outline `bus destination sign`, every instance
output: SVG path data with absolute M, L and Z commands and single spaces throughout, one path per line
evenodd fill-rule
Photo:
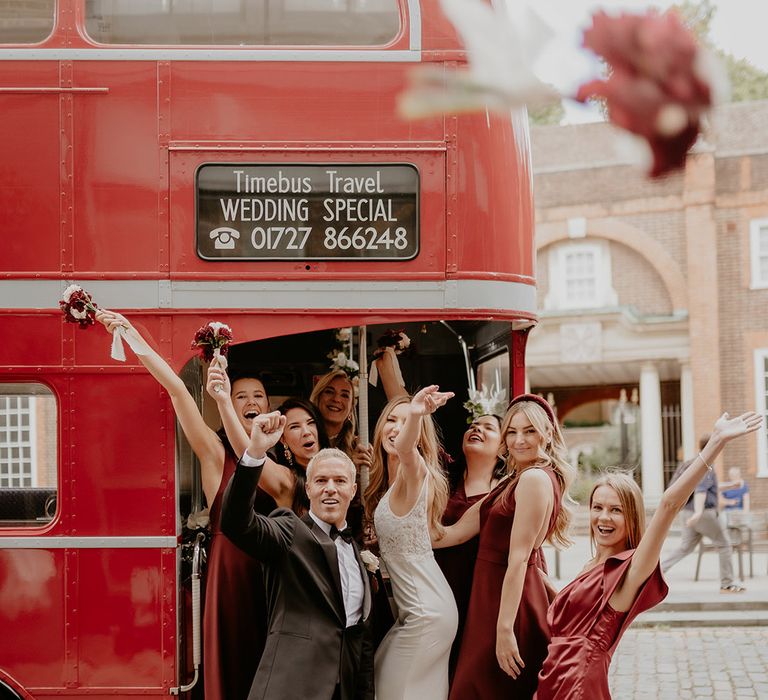
M 204 260 L 363 260 L 393 261 L 413 259 L 419 252 L 419 172 L 412 164 L 340 164 L 204 164 L 198 168 L 196 176 L 197 253 Z

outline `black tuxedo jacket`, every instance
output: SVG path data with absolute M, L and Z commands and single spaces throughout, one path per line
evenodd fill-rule
M 267 517 L 254 512 L 253 503 L 262 468 L 238 465 L 224 495 L 221 519 L 221 529 L 236 545 L 262 562 L 266 584 L 269 630 L 265 648 L 249 696 L 249 700 L 331 700 L 338 686 L 338 700 L 373 700 L 373 649 L 368 621 L 371 605 L 369 581 L 355 545 L 365 589 L 362 623 L 347 628 L 338 563 L 336 545 L 308 515 L 301 519 L 289 509 L 279 508 Z M 253 653 L 244 648 L 242 654 Z

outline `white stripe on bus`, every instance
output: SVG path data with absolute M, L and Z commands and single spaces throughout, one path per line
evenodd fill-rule
M 368 50 L 352 49 L 348 50 L 332 49 L 212 49 L 120 48 L 39 48 L 0 48 L 0 61 L 181 61 L 264 62 L 389 62 L 400 63 L 421 62 L 421 50 L 392 50 L 376 49 Z
M 365 311 L 369 310 L 470 309 L 509 311 L 536 314 L 536 291 L 533 281 L 529 284 L 513 281 L 495 280 L 379 281 L 248 281 L 90 280 L 0 280 L 0 297 L 4 309 L 56 309 L 63 290 L 72 282 L 81 284 L 104 308 L 146 309 L 267 309 L 271 311 L 285 309 Z
M 56 536 L 32 536 L 26 537 L 20 536 L 4 537 L 0 534 L 0 549 L 137 549 L 156 548 L 167 549 L 176 548 L 178 543 L 177 538 L 173 536 L 134 536 L 118 537 Z

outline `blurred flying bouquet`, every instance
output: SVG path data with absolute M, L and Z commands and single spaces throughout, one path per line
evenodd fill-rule
M 643 140 L 652 154 L 651 177 L 657 177 L 684 165 L 686 153 L 695 142 L 702 128 L 702 118 L 715 103 L 723 99 L 728 90 L 725 71 L 710 51 L 698 43 L 696 38 L 672 10 L 663 14 L 651 9 L 643 14 L 621 14 L 614 17 L 600 11 L 593 16 L 591 27 L 584 32 L 583 45 L 605 61 L 607 77 L 586 82 L 569 98 L 582 102 L 595 97 L 605 101 L 609 122 Z M 493 110 L 507 112 L 512 108 L 559 102 L 564 96 L 537 78 L 532 67 L 553 32 L 526 4 L 514 22 L 510 17 L 505 3 L 496 3 L 494 7 L 481 0 L 441 0 L 441 6 L 463 40 L 468 56 L 468 68 L 446 72 L 443 68 L 419 67 L 411 72 L 412 86 L 401 95 L 399 107 L 402 117 L 413 119 L 447 113 Z
M 95 324 L 95 315 L 98 307 L 93 301 L 91 295 L 78 285 L 72 284 L 65 289 L 59 302 L 59 305 L 64 315 L 65 322 L 78 324 L 80 328 L 85 329 Z

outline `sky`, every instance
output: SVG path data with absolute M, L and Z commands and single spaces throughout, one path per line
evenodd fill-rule
M 589 25 L 591 14 L 599 8 L 614 13 L 622 10 L 638 12 L 653 6 L 665 9 L 674 3 L 670 0 L 605 0 L 599 3 L 592 0 L 537 0 L 532 5 L 555 32 L 555 37 L 546 48 L 536 66 L 536 71 L 540 78 L 555 85 L 566 94 L 573 93 L 578 85 L 599 74 L 599 66 L 588 51 L 579 48 L 582 30 Z M 758 68 L 768 71 L 768 41 L 764 32 L 768 24 L 768 3 L 764 0 L 714 0 L 715 10 L 711 35 L 715 45 L 739 58 L 745 58 Z M 567 123 L 593 121 L 599 117 L 594 110 L 565 100 Z

